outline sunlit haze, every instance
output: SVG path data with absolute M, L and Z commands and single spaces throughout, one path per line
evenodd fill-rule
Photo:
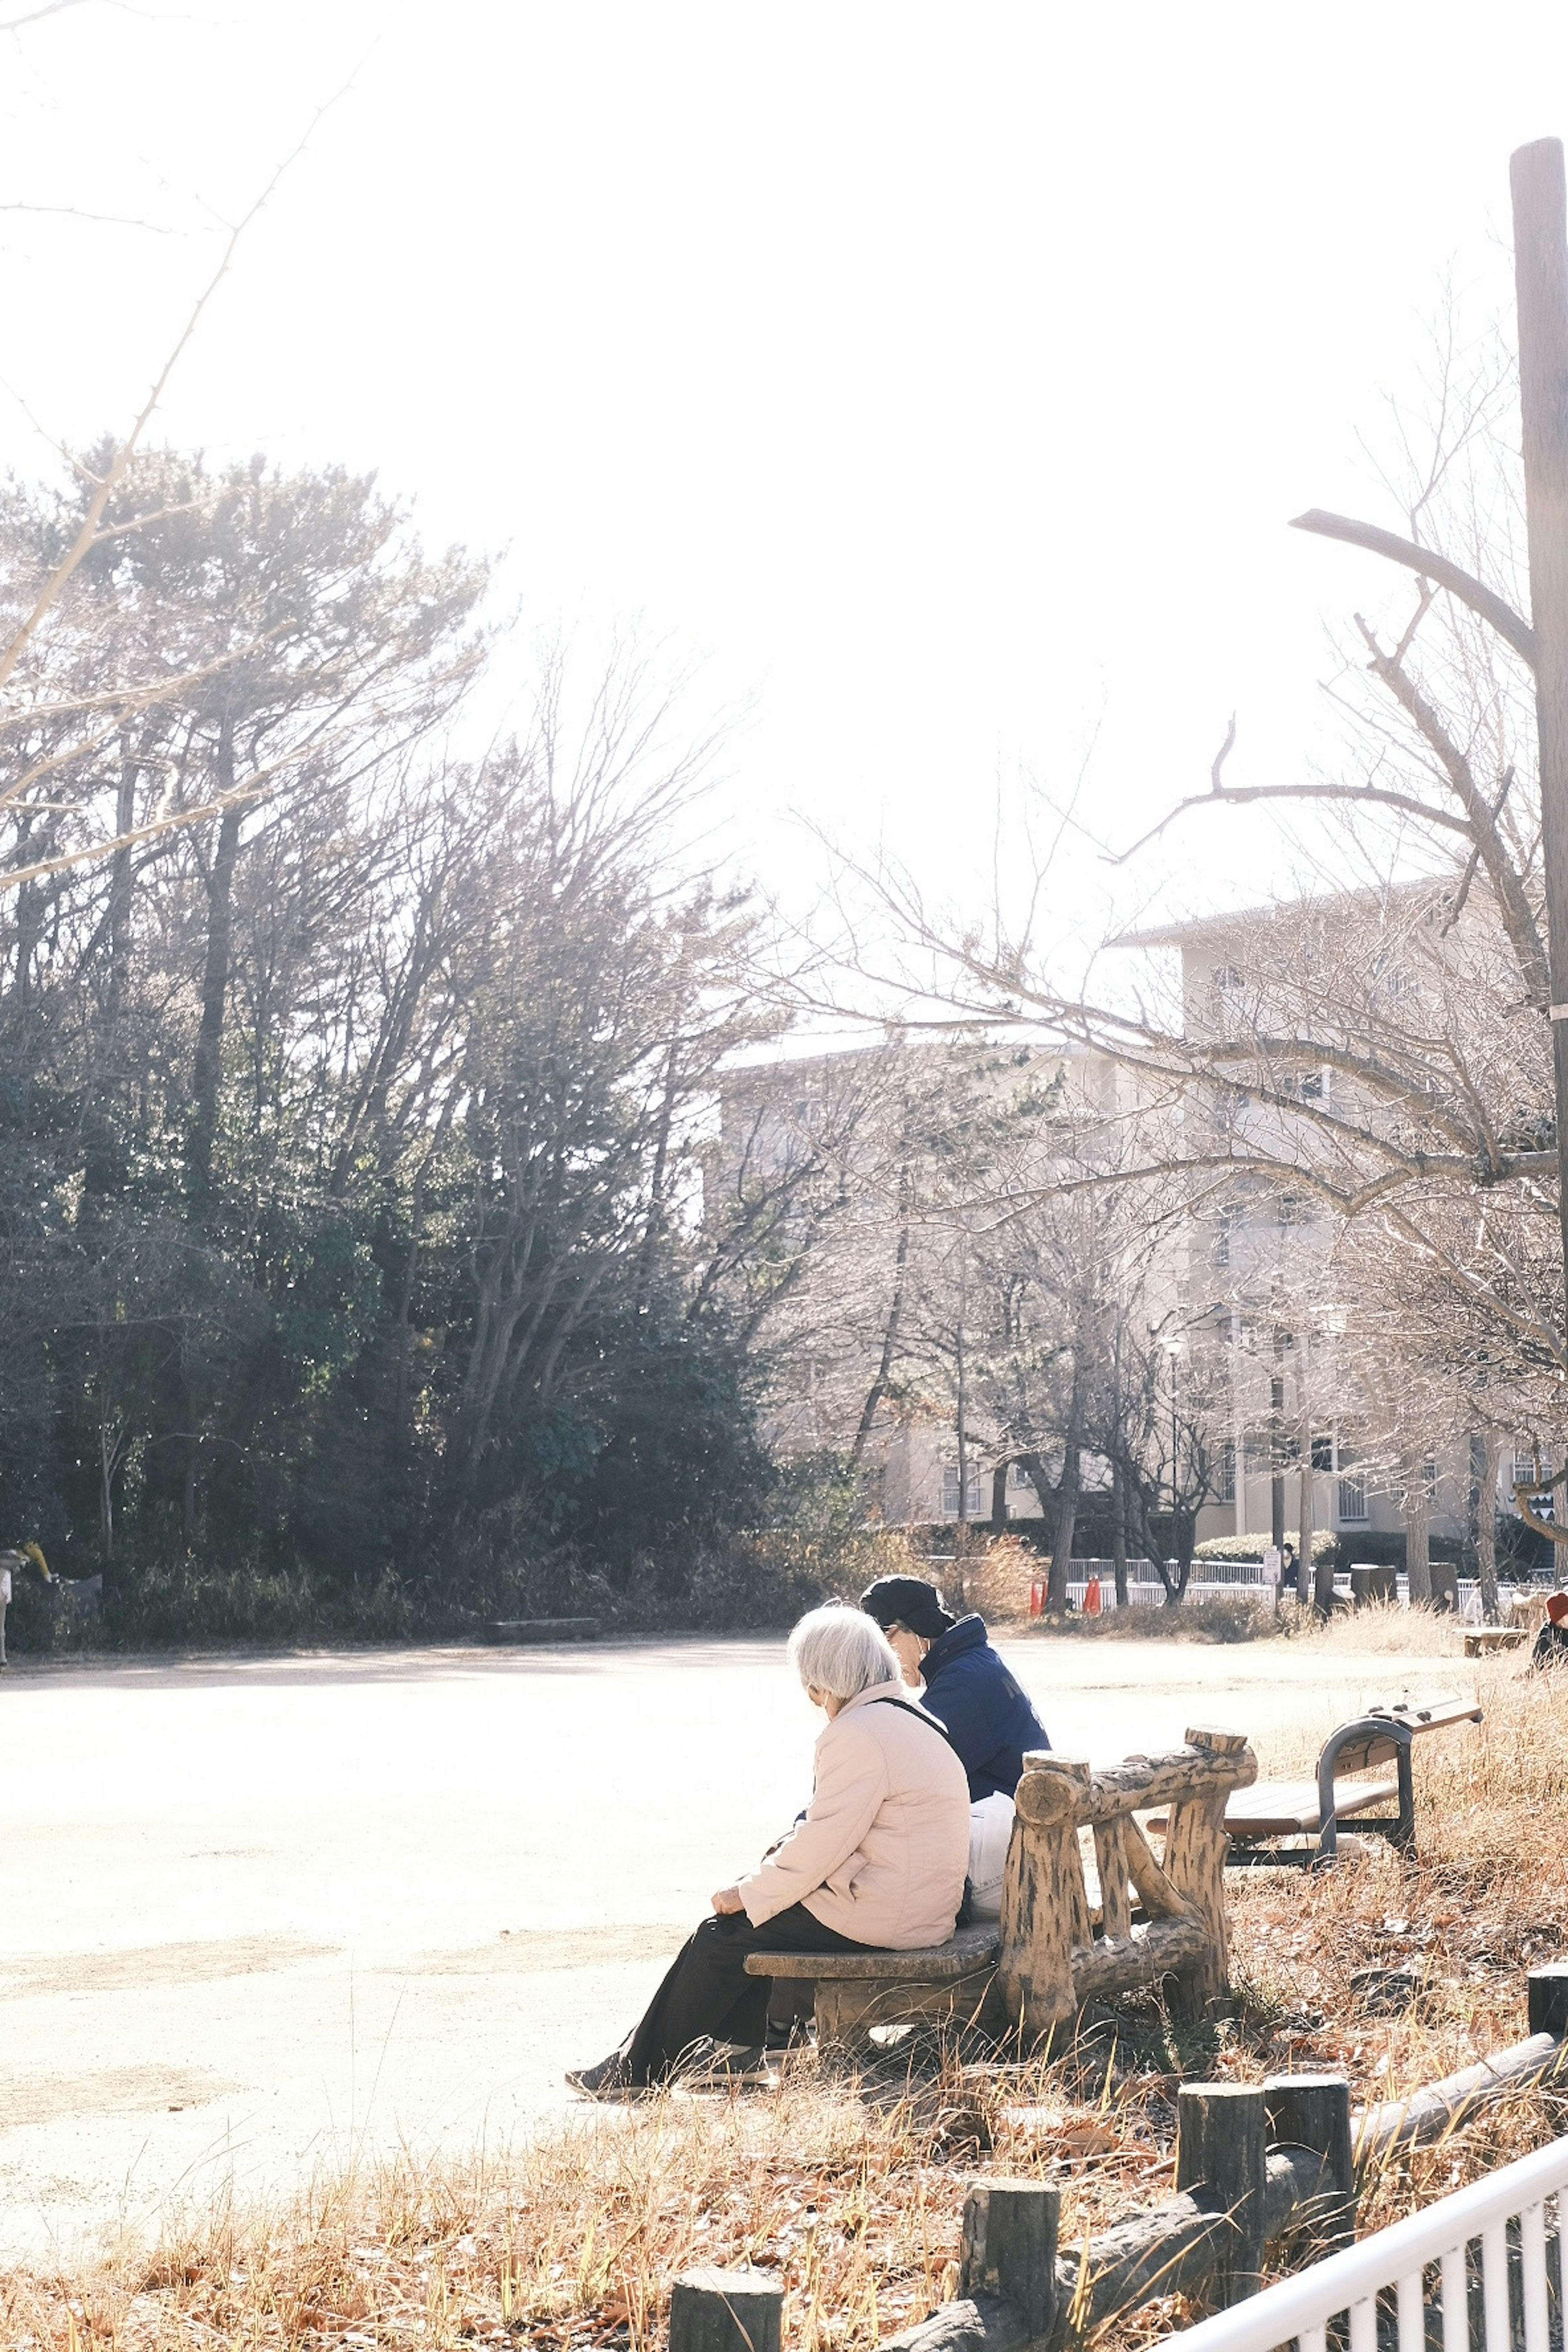
M 1387 589 L 1364 559 L 1283 528 L 1311 503 L 1392 514 L 1373 467 L 1390 396 L 1415 403 L 1447 280 L 1475 326 L 1509 300 L 1508 152 L 1568 123 L 1568 16 L 1542 4 L 1475 13 L 1448 6 L 1079 10 L 461 5 L 438 11 L 353 0 L 116 6 L 89 0 L 6 40 L 5 200 L 148 223 L 128 227 L 12 209 L 4 219 L 5 458 L 35 473 L 51 463 L 45 433 L 75 442 L 128 421 L 236 218 L 331 102 L 251 232 L 168 394 L 163 433 L 213 452 L 376 468 L 432 538 L 506 551 L 502 600 L 521 612 L 520 682 L 531 637 L 635 626 L 694 670 L 692 719 L 738 713 L 727 757 L 730 855 L 808 911 L 822 854 L 799 820 L 899 848 L 935 890 L 984 887 L 998 778 L 1071 793 L 1096 836 L 1124 842 L 1206 770 L 1235 709 L 1234 782 L 1287 780 L 1332 739 L 1316 684 L 1330 665 L 1323 625 Z M 1260 896 L 1289 869 L 1264 827 L 1205 817 L 1120 880 L 1119 916 Z M 1079 843 L 1068 923 L 1099 925 L 1109 870 Z

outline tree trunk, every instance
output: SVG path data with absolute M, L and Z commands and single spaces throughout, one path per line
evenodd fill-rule
M 1542 806 L 1542 869 L 1547 915 L 1551 1005 L 1548 1009 L 1554 1063 L 1560 1237 L 1568 1276 L 1568 221 L 1563 143 L 1549 138 L 1522 147 L 1510 157 L 1525 499 Z
M 996 1465 L 992 1475 L 991 1524 L 994 1530 L 1005 1529 L 1007 1521 L 1006 1486 L 1009 1464 L 1005 1460 Z
M 113 1521 L 112 1484 L 116 1460 L 117 1436 L 111 1438 L 110 1427 L 100 1415 L 100 1553 L 105 1563 L 111 1562 L 113 1554 Z
M 1285 1397 L 1283 1369 L 1286 1336 L 1278 1327 L 1273 1333 L 1274 1370 L 1270 1385 L 1270 1398 L 1271 1529 L 1270 1539 L 1273 1549 L 1282 1556 L 1286 1537 L 1286 1505 L 1283 1458 L 1284 1438 L 1283 1422 Z M 1300 1569 L 1298 1572 L 1298 1599 L 1302 1591 Z
M 1310 1595 L 1315 1613 L 1325 1620 L 1331 1612 L 1334 1601 L 1332 1552 L 1329 1552 L 1321 1562 L 1314 1561 L 1315 1508 L 1316 1504 L 1312 1403 L 1309 1378 L 1310 1362 L 1308 1336 L 1303 1332 L 1298 1340 L 1299 1386 L 1300 1407 L 1300 1497 L 1298 1590 L 1303 1604 Z
M 1123 1472 L 1119 1462 L 1112 1466 L 1112 1529 L 1113 1570 L 1117 1604 L 1120 1609 L 1129 1605 L 1125 1487 Z
M 637 1300 L 640 1310 L 646 1313 L 651 1303 L 658 1254 L 666 1222 L 665 1189 L 679 1062 L 679 1038 L 669 1045 L 665 1069 L 654 1164 L 651 1177 L 647 1214 L 639 1257 Z
M 1407 1458 L 1405 1503 L 1406 1539 L 1406 1567 L 1410 1607 L 1430 1606 L 1432 1597 L 1429 1559 L 1429 1503 L 1425 1473 L 1425 1456 L 1420 1454 Z
M 1178 1607 L 1184 1601 L 1191 1572 L 1192 1550 L 1190 1526 L 1184 1553 L 1180 1513 L 1173 1513 L 1173 1531 L 1176 1548 L 1175 1557 L 1170 1562 L 1156 1554 L 1156 1565 L 1163 1590 L 1165 1607 Z
M 193 1106 L 189 1153 L 190 1203 L 193 1215 L 205 1212 L 210 1191 L 221 1075 L 222 1047 L 232 933 L 232 887 L 242 816 L 237 807 L 228 807 L 222 814 L 209 887 L 209 913 L 200 1025 L 193 1068 Z M 226 715 L 221 722 L 217 752 L 217 784 L 220 793 L 233 791 L 235 775 L 233 722 Z
M 1068 1588 L 1077 1512 L 1081 1488 L 1081 1451 L 1075 1434 L 1070 1432 L 1065 1450 L 1062 1475 L 1058 1492 L 1058 1506 L 1048 1588 L 1048 1608 L 1055 1613 L 1065 1612 L 1068 1605 Z
M 889 1388 L 902 1312 L 910 1242 L 909 1170 L 900 1170 L 899 1187 L 900 1220 L 893 1283 L 877 1373 L 866 1399 L 849 1455 L 852 1465 L 858 1466 L 869 1438 L 878 1410 Z
M 958 1522 L 954 1548 L 961 1556 L 963 1550 L 968 1513 L 968 1442 L 965 1346 L 966 1276 L 966 1235 L 960 1253 L 958 1316 L 956 1333 L 956 1436 L 958 1454 Z
M 1497 1623 L 1500 1616 L 1496 1559 L 1497 1493 L 1503 1443 L 1501 1434 L 1490 1425 L 1480 1433 L 1481 1467 L 1476 1513 L 1476 1541 L 1482 1612 L 1487 1623 Z

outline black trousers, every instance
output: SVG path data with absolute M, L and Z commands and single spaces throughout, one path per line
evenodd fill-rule
M 771 1979 L 745 1974 L 745 1958 L 754 1951 L 837 1952 L 866 1948 L 822 1925 L 802 1905 L 795 1905 L 755 1928 L 744 1913 L 705 1917 L 678 1955 L 623 2052 L 634 2083 L 644 2086 L 665 2080 L 683 2053 L 702 2036 L 750 2045 L 760 2043 L 765 2035 Z

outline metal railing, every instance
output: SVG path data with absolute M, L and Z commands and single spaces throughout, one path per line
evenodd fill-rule
M 1372 2352 L 1396 2341 L 1399 2352 L 1423 2352 L 1437 2333 L 1428 2334 L 1427 2309 L 1440 2315 L 1442 2352 L 1549 2352 L 1562 2334 L 1551 2322 L 1552 2302 L 1563 2308 L 1568 2138 L 1562 2138 L 1468 2188 L 1167 2340 L 1184 2352 L 1270 2352 L 1294 2342 L 1301 2352 L 1326 2352 L 1331 2323 L 1348 2314 L 1348 2352 Z M 1548 2200 L 1555 2199 L 1552 2273 L 1548 2264 Z M 1334 2327 L 1333 2343 L 1346 2343 L 1345 2333 Z

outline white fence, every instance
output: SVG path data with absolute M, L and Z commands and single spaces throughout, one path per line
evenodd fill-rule
M 1259 1562 L 1237 1562 L 1194 1559 L 1185 1598 L 1199 1602 L 1249 1592 L 1261 1599 L 1273 1600 L 1274 1589 Z M 1070 1563 L 1068 1591 L 1070 1607 L 1082 1611 L 1091 1582 L 1099 1585 L 1100 1609 L 1108 1612 L 1116 1606 L 1114 1563 L 1110 1559 L 1075 1559 Z M 1164 1599 L 1164 1589 L 1153 1560 L 1142 1559 L 1128 1561 L 1128 1605 L 1159 1605 Z M 1458 1579 L 1458 1613 L 1463 1622 L 1480 1624 L 1484 1616 L 1478 1580 Z M 1500 1585 L 1500 1603 L 1505 1618 L 1515 1598 L 1527 1599 L 1546 1588 L 1518 1587 L 1506 1582 Z M 1349 1602 L 1352 1591 L 1350 1572 L 1339 1571 L 1333 1580 L 1336 1596 Z M 1396 1576 L 1396 1604 L 1408 1606 L 1408 1580 L 1403 1570 Z M 1033 1582 L 1042 1596 L 1047 1574 L 1042 1562 L 1041 1573 Z M 1030 1613 L 1040 1614 L 1039 1603 L 1034 1603 Z M 1294 1596 L 1287 1587 L 1287 1601 Z
M 1568 2143 L 1565 2137 L 1194 2326 L 1167 2342 L 1185 2352 L 1270 2352 L 1294 2342 L 1301 2352 L 1326 2352 L 1331 2324 L 1348 2314 L 1348 2352 L 1378 2352 L 1379 2344 L 1401 2352 L 1426 2352 L 1428 2307 L 1440 2314 L 1442 2351 L 1547 2352 L 1563 2339 Z M 1335 2326 L 1331 2341 L 1345 2346 L 1346 2332 Z M 1558 2325 L 1551 2324 L 1553 2300 L 1558 2304 Z
M 1194 1559 L 1185 1598 L 1195 1602 L 1247 1593 L 1271 1600 L 1274 1588 L 1266 1578 L 1261 1562 L 1234 1562 Z M 1099 1586 L 1100 1610 L 1108 1612 L 1117 1607 L 1114 1562 L 1109 1559 L 1073 1559 L 1069 1567 L 1068 1595 L 1071 1607 L 1081 1612 L 1092 1582 Z M 1158 1606 L 1164 1601 L 1164 1589 L 1155 1562 L 1141 1558 L 1127 1562 L 1128 1606 Z M 1047 1572 L 1044 1563 L 1034 1585 L 1039 1600 L 1031 1601 L 1031 1614 L 1039 1614 Z

